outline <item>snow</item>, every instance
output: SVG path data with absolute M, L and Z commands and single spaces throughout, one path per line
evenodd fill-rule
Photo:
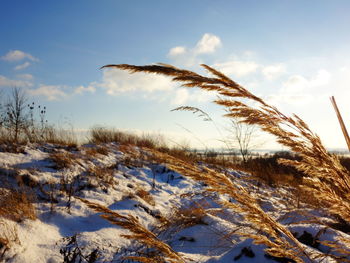
M 189 262 L 277 262 L 265 255 L 264 246 L 253 244 L 251 239 L 244 240 L 237 232 L 253 231 L 242 220 L 242 216 L 221 207 L 220 200 L 228 201 L 226 197 L 206 193 L 203 184 L 168 169 L 162 164 L 147 163 L 147 161 L 126 163 L 125 158 L 130 158 L 127 153 L 120 150 L 117 144 L 107 144 L 102 146 L 108 149 L 108 155 L 98 154 L 90 157 L 86 152 L 91 149 L 96 145 L 84 145 L 75 150 L 63 149 L 56 149 L 54 145 L 27 145 L 23 153 L 14 153 L 0 152 L 0 175 L 11 179 L 11 183 L 15 184 L 15 177 L 27 175 L 37 184 L 31 188 L 38 196 L 35 205 L 38 219 L 15 223 L 5 219 L 7 227 L 12 224 L 17 230 L 18 238 L 5 253 L 4 261 L 14 263 L 63 262 L 63 251 L 74 245 L 78 245 L 84 255 L 90 255 L 95 250 L 99 251 L 97 262 L 119 262 L 120 258 L 140 246 L 123 237 L 128 231 L 105 220 L 79 200 L 73 197 L 69 199 L 61 190 L 63 178 L 74 183 L 74 195 L 104 206 L 123 215 L 133 215 L 150 230 L 154 230 L 156 234 Z M 250 189 L 251 194 L 255 196 L 264 210 L 285 225 L 298 237 L 306 232 L 322 241 L 326 240 L 331 241 L 337 237 L 347 235 L 335 229 L 327 228 L 320 223 L 301 223 L 308 217 L 297 210 L 295 198 L 287 187 L 273 188 L 251 180 L 249 175 L 237 171 L 227 170 L 237 183 Z M 157 228 L 160 224 L 159 217 L 174 218 L 179 215 L 181 209 L 186 210 L 192 207 L 202 207 L 208 211 L 197 223 L 185 226 L 181 220 L 165 229 Z M 91 182 L 94 187 L 86 187 L 90 179 L 86 172 L 93 167 L 108 167 L 113 170 L 112 175 L 116 183 L 106 188 L 99 181 Z M 70 152 L 76 158 L 73 166 L 58 170 L 50 158 L 50 153 L 58 151 L 64 153 Z M 332 221 L 324 212 L 305 207 L 303 211 L 327 221 Z M 150 202 L 137 195 L 137 189 L 142 189 L 149 193 L 154 202 Z M 5 232 L 5 224 L 0 224 L 0 238 Z M 48 193 L 56 198 L 56 203 L 50 204 Z M 329 252 L 325 246 L 319 245 L 319 251 Z M 329 258 L 322 262 L 332 262 Z M 308 245 L 308 249 L 316 249 Z M 8 171 L 17 171 L 12 174 Z

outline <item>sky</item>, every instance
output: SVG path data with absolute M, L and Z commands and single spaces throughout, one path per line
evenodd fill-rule
M 22 88 L 35 103 L 47 106 L 47 121 L 62 127 L 68 126 L 80 131 L 86 131 L 95 125 L 138 132 L 163 134 L 172 141 L 196 147 L 218 148 L 222 140 L 231 135 L 229 121 L 221 117 L 226 112 L 211 102 L 216 96 L 194 89 L 185 89 L 161 76 L 145 75 L 141 73 L 132 75 L 118 70 L 100 70 L 103 65 L 124 63 L 142 65 L 161 62 L 204 73 L 199 65 L 203 62 L 220 70 L 255 94 L 261 97 L 287 114 L 297 113 L 320 137 L 328 148 L 347 148 L 329 97 L 334 94 L 346 125 L 350 126 L 350 108 L 347 103 L 350 96 L 350 15 L 350 1 L 344 0 L 245 0 L 186 0 L 112 1 L 78 0 L 74 1 L 0 0 L 0 87 L 4 99 L 13 86 Z M 206 122 L 191 113 L 170 110 L 183 105 L 198 107 L 209 114 L 216 123 Z M 269 138 L 256 134 L 264 148 L 280 148 Z

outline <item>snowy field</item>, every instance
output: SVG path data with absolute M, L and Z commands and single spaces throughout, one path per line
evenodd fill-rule
M 285 258 L 273 258 L 265 253 L 265 245 L 254 245 L 251 238 L 243 238 L 241 233 L 254 234 L 258 231 L 245 221 L 242 215 L 222 206 L 222 202 L 235 202 L 229 198 L 207 190 L 206 184 L 186 177 L 170 169 L 166 165 L 149 160 L 146 153 L 137 147 L 123 147 L 113 143 L 102 145 L 85 145 L 74 148 L 58 147 L 50 145 L 34 145 L 26 146 L 21 153 L 0 152 L 0 165 L 1 187 L 3 191 L 13 187 L 29 192 L 33 199 L 37 219 L 26 219 L 16 222 L 3 215 L 0 219 L 0 237 L 9 240 L 8 246 L 0 246 L 0 258 L 4 262 L 18 263 L 47 262 L 51 263 L 66 262 L 136 262 L 124 257 L 150 255 L 153 250 L 134 240 L 128 239 L 122 236 L 130 233 L 128 229 L 112 224 L 100 216 L 101 214 L 88 207 L 81 199 L 96 203 L 122 215 L 132 215 L 145 227 L 173 249 L 187 262 L 294 262 Z M 221 170 L 231 180 L 248 190 L 249 194 L 255 197 L 264 211 L 289 229 L 298 240 L 303 243 L 305 250 L 322 254 L 318 262 L 338 262 L 326 253 L 339 256 L 337 261 L 344 262 L 349 259 L 321 243 L 325 240 L 333 241 L 340 237 L 350 238 L 347 234 L 335 227 L 334 221 L 325 211 L 319 210 L 298 201 L 293 189 L 288 187 L 269 187 L 253 179 L 247 174 L 229 169 Z

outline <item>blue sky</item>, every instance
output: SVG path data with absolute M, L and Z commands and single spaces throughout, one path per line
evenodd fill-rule
M 160 132 L 179 142 L 191 141 L 192 146 L 198 146 L 198 138 L 209 147 L 215 147 L 221 138 L 213 125 L 202 121 L 189 113 L 169 111 L 174 108 L 183 105 L 197 106 L 209 113 L 221 126 L 227 125 L 221 117 L 223 110 L 209 103 L 213 96 L 196 91 L 180 88 L 162 77 L 156 78 L 140 74 L 130 76 L 117 70 L 103 71 L 99 69 L 103 65 L 113 63 L 147 64 L 163 62 L 201 72 L 198 64 L 204 63 L 218 68 L 243 85 L 287 113 L 295 112 L 308 122 L 315 132 L 319 134 L 328 147 L 346 147 L 328 97 L 335 94 L 346 124 L 350 125 L 350 111 L 348 107 L 350 72 L 350 35 L 348 29 L 350 25 L 350 2 L 345 0 L 324 1 L 320 0 L 298 1 L 279 0 L 215 1 L 204 0 L 96 1 L 33 1 L 1 0 L 0 8 L 0 87 L 5 93 L 14 86 L 21 87 L 26 90 L 33 101 L 48 106 L 48 121 L 62 125 L 67 122 L 77 129 L 85 130 L 96 125 L 150 132 Z M 269 142 L 264 147 L 272 147 L 273 143 Z

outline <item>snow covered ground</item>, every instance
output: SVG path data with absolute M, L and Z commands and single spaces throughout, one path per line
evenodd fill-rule
M 113 225 L 91 209 L 77 197 L 102 205 L 122 215 L 133 215 L 144 226 L 168 244 L 188 262 L 278 262 L 265 254 L 263 245 L 254 245 L 251 239 L 243 239 L 237 232 L 255 233 L 244 221 L 242 216 L 221 206 L 219 200 L 227 198 L 206 191 L 206 185 L 188 178 L 169 169 L 163 165 L 148 161 L 141 154 L 138 160 L 127 152 L 131 150 L 138 152 L 137 147 L 121 147 L 113 143 L 103 145 L 85 145 L 71 149 L 49 145 L 27 145 L 22 153 L 0 152 L 0 173 L 2 188 L 15 187 L 20 184 L 34 193 L 37 219 L 14 222 L 6 218 L 0 218 L 0 238 L 7 237 L 11 242 L 8 250 L 0 246 L 0 257 L 5 262 L 21 263 L 58 262 L 133 262 L 122 259 L 126 256 L 146 253 L 147 249 L 138 243 L 122 237 L 130 232 L 119 226 Z M 249 175 L 240 172 L 227 169 L 226 173 L 230 174 L 235 182 L 247 188 L 259 201 L 262 208 L 280 222 L 285 225 L 305 244 L 306 249 L 336 254 L 320 242 L 324 240 L 333 241 L 340 236 L 350 239 L 349 235 L 324 224 L 333 220 L 323 212 L 313 209 L 305 204 L 298 205 L 297 199 L 291 188 L 285 187 L 273 188 L 251 179 Z M 325 257 L 322 262 L 336 262 L 329 257 Z M 281 262 L 292 262 L 285 259 L 277 259 Z

